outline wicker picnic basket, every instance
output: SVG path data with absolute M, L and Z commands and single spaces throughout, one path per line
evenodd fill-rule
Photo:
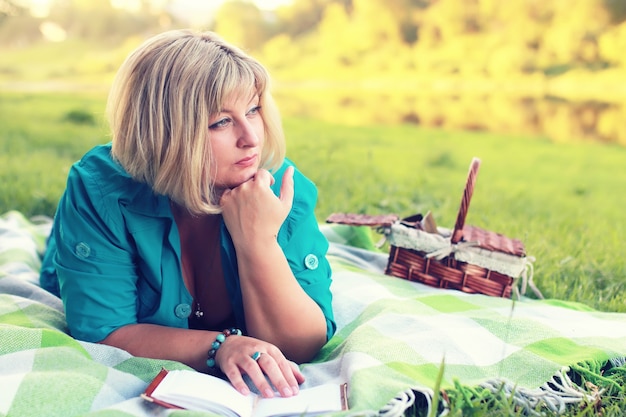
M 327 218 L 326 222 L 353 225 L 363 225 L 377 228 L 386 236 L 390 247 L 388 263 L 385 272 L 388 275 L 420 282 L 434 287 L 454 289 L 469 293 L 477 293 L 506 298 L 511 297 L 512 291 L 524 293 L 529 284 L 537 296 L 542 296 L 532 282 L 532 257 L 527 257 L 524 244 L 519 240 L 477 227 L 464 225 L 474 189 L 480 162 L 479 158 L 474 158 L 471 163 L 464 191 L 454 229 L 445 229 L 432 224 L 428 225 L 430 213 L 425 216 L 419 214 L 402 219 L 395 215 L 372 216 L 368 215 L 336 213 Z M 520 289 L 514 282 L 519 278 L 522 284 Z

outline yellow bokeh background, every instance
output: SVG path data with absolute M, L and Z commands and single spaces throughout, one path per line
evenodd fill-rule
M 100 0 L 0 0 L 0 89 L 70 89 L 106 91 L 113 74 L 126 55 L 145 38 L 163 30 L 185 27 L 217 31 L 226 39 L 244 48 L 270 68 L 275 80 L 274 91 L 284 114 L 353 125 L 410 123 L 422 126 L 540 135 L 554 141 L 595 140 L 626 145 L 626 0 L 297 0 L 277 2 L 245 1 L 138 0 L 131 2 Z

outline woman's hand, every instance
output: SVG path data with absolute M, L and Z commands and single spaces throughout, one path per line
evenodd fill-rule
M 294 167 L 288 167 L 284 174 L 280 192 L 280 196 L 276 196 L 270 187 L 274 182 L 272 175 L 266 170 L 260 169 L 252 179 L 231 190 L 226 190 L 221 198 L 221 204 L 224 221 L 235 245 L 247 244 L 256 241 L 262 244 L 268 239 L 275 239 L 281 226 L 291 210 L 294 193 L 293 175 Z
M 250 392 L 247 385 L 243 379 L 243 373 L 248 375 L 263 397 L 273 397 L 274 393 L 267 378 L 278 391 L 282 397 L 289 397 L 299 392 L 299 384 L 304 383 L 304 377 L 295 364 L 287 359 L 277 347 L 269 343 L 254 338 L 243 336 L 231 336 L 224 341 L 216 353 L 216 364 L 228 378 L 233 386 L 241 393 L 246 395 Z M 256 360 L 252 357 L 257 351 L 260 355 Z

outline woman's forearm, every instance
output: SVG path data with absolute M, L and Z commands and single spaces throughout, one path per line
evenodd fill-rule
M 281 248 L 274 238 L 265 242 L 249 243 L 237 250 L 242 296 L 244 301 L 247 332 L 252 336 L 271 342 L 280 348 L 287 358 L 299 363 L 312 359 L 326 341 L 326 320 L 320 308 L 301 287 L 292 272 Z
M 99 343 L 106 344 L 120 348 L 135 356 L 179 361 L 199 371 L 206 372 L 208 368 L 206 364 L 207 354 L 218 333 L 208 331 L 174 328 L 150 324 L 132 324 L 117 329 Z

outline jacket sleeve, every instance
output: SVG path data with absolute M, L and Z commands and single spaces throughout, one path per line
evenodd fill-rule
M 111 210 L 111 195 L 105 195 L 97 182 L 97 178 L 81 163 L 77 163 L 72 168 L 68 177 L 67 186 L 58 206 L 52 236 L 56 245 L 56 253 L 53 258 L 70 333 L 77 339 L 93 342 L 99 342 L 115 329 L 137 321 L 137 272 L 134 265 L 132 245 L 123 225 L 122 219 Z
M 326 257 L 329 245 L 327 240 L 320 230 L 314 211 L 317 201 L 317 187 L 296 168 L 294 175 L 294 199 L 291 212 L 279 231 L 278 242 L 282 248 L 293 272 L 300 285 L 305 291 L 318 305 L 326 318 L 327 328 L 327 340 L 337 331 L 332 306 L 332 295 L 330 287 L 332 282 L 332 273 L 330 265 Z M 275 192 L 279 192 L 284 171 L 291 162 L 287 161 L 282 168 L 274 174 L 276 182 L 273 186 Z

